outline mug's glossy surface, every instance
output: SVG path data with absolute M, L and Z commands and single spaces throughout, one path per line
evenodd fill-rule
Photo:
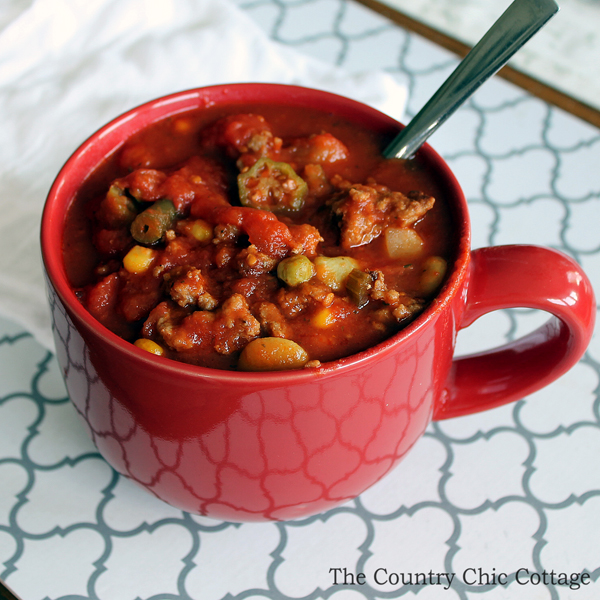
M 557 378 L 578 361 L 589 343 L 594 325 L 595 303 L 590 282 L 576 263 L 557 251 L 531 246 L 494 247 L 471 252 L 468 213 L 464 194 L 443 160 L 427 145 L 420 152 L 429 169 L 444 183 L 460 233 L 453 269 L 445 286 L 429 308 L 398 335 L 365 352 L 314 369 L 269 373 L 240 373 L 189 366 L 143 352 L 99 325 L 77 300 L 67 281 L 61 250 L 66 210 L 87 175 L 131 134 L 165 116 L 197 107 L 249 102 L 272 102 L 311 106 L 333 111 L 379 131 L 393 132 L 402 127 L 387 116 L 351 100 L 315 90 L 267 84 L 238 84 L 185 91 L 144 105 L 111 122 L 81 146 L 62 169 L 49 193 L 42 224 L 42 249 L 47 275 L 58 357 L 70 396 L 100 452 L 115 469 L 139 483 L 158 497 L 186 511 L 231 521 L 284 520 L 315 514 L 357 496 L 393 468 L 420 437 L 430 421 L 484 410 L 520 398 Z M 507 347 L 453 361 L 456 332 L 490 310 L 518 306 L 542 309 L 554 314 L 544 327 Z

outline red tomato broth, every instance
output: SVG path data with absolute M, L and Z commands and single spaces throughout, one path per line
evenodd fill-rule
M 192 156 L 206 154 L 207 129 L 224 116 L 244 113 L 264 116 L 278 139 L 293 140 L 325 132 L 340 141 L 348 150 L 348 159 L 320 163 L 328 181 L 336 175 L 352 183 L 363 183 L 372 176 L 378 184 L 406 193 L 415 189 L 435 198 L 435 204 L 413 227 L 424 243 L 421 257 L 407 262 L 388 257 L 383 234 L 363 246 L 340 249 L 337 228 L 331 224 L 330 211 L 322 209 L 325 199 L 309 194 L 302 210 L 277 215 L 257 208 L 239 207 L 236 159 L 222 149 L 211 146 L 209 154 L 223 166 L 222 179 L 231 206 L 199 202 L 179 222 L 201 218 L 213 223 L 239 226 L 243 222 L 243 231 L 233 244 L 223 244 L 222 254 L 238 253 L 248 246 L 248 236 L 259 249 L 280 259 L 289 255 L 287 225 L 305 222 L 317 227 L 324 238 L 316 250 L 319 255 L 353 257 L 366 269 L 383 269 L 387 287 L 412 295 L 419 295 L 419 280 L 426 256 L 441 256 L 451 264 L 456 243 L 450 208 L 446 204 L 443 191 L 431 174 L 416 158 L 410 161 L 384 160 L 381 155 L 386 139 L 332 114 L 311 109 L 260 104 L 247 106 L 195 110 L 162 120 L 133 136 L 90 176 L 69 209 L 66 222 L 63 252 L 68 279 L 82 302 L 102 324 L 131 342 L 143 335 L 159 343 L 165 355 L 176 360 L 210 367 L 235 370 L 243 343 L 225 341 L 218 352 L 211 343 L 216 331 L 223 333 L 227 326 L 214 317 L 215 310 L 175 306 L 174 311 L 178 316 L 201 312 L 197 317 L 178 323 L 180 336 L 194 341 L 189 348 L 167 343 L 146 317 L 161 302 L 174 303 L 165 289 L 164 275 L 183 265 L 192 265 L 207 276 L 207 290 L 222 302 L 235 293 L 246 299 L 251 314 L 255 316 L 258 303 L 273 302 L 286 291 L 291 296 L 298 295 L 299 288 L 290 288 L 274 275 L 275 269 L 242 277 L 227 263 L 217 266 L 228 257 L 218 257 L 215 243 L 197 244 L 178 232 L 174 241 L 146 245 L 162 254 L 171 253 L 166 267 L 158 277 L 152 268 L 141 275 L 123 275 L 122 258 L 135 242 L 129 239 L 122 250 L 108 257 L 96 249 L 92 240 L 98 237 L 94 216 L 111 183 L 139 169 L 174 170 Z M 403 320 L 368 326 L 372 313 L 387 306 L 380 300 L 371 300 L 363 307 L 347 300 L 343 291 L 333 291 L 333 298 L 310 299 L 308 308 L 284 315 L 286 335 L 306 350 L 311 361 L 325 362 L 348 356 L 377 344 L 404 327 L 419 311 Z M 326 326 L 314 325 L 324 307 L 327 311 Z M 302 162 L 303 145 L 298 142 L 298 150 L 290 156 Z M 430 296 L 421 300 L 423 309 L 431 300 Z M 262 322 L 258 336 L 266 336 Z

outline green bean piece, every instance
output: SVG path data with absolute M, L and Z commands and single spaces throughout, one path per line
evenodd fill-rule
M 293 287 L 310 280 L 315 275 L 316 271 L 314 264 L 305 255 L 296 255 L 283 259 L 277 266 L 277 276 L 288 285 Z
M 150 207 L 138 214 L 131 225 L 131 234 L 136 241 L 143 244 L 152 244 L 161 240 L 165 233 L 172 225 L 177 215 L 177 212 L 172 202 L 166 198 L 153 203 Z
M 353 269 L 348 276 L 346 283 L 346 287 L 349 296 L 358 307 L 360 308 L 368 302 L 369 298 L 369 293 L 372 288 L 373 282 L 371 275 L 359 269 Z
M 294 169 L 287 163 L 274 161 L 266 157 L 262 157 L 247 171 L 238 175 L 238 186 L 241 205 L 276 212 L 298 211 L 302 209 L 308 192 L 308 187 L 305 181 L 295 173 Z

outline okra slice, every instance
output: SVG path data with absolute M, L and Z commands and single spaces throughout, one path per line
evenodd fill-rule
M 274 212 L 281 212 L 298 211 L 302 209 L 308 191 L 308 187 L 305 181 L 295 173 L 294 169 L 287 163 L 274 161 L 266 157 L 262 157 L 247 171 L 238 175 L 238 185 L 240 201 L 243 206 L 257 208 Z
M 130 227 L 131 234 L 136 241 L 143 244 L 151 244 L 160 241 L 167 230 L 171 227 L 177 216 L 177 212 L 172 202 L 168 199 L 163 199 L 155 202 L 149 207 L 137 215 Z

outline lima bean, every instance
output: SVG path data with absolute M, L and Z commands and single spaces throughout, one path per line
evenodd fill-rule
M 238 363 L 238 369 L 245 371 L 275 371 L 301 368 L 308 362 L 309 358 L 307 353 L 300 345 L 293 341 L 284 338 L 272 337 L 256 338 L 248 343 L 241 353 Z

